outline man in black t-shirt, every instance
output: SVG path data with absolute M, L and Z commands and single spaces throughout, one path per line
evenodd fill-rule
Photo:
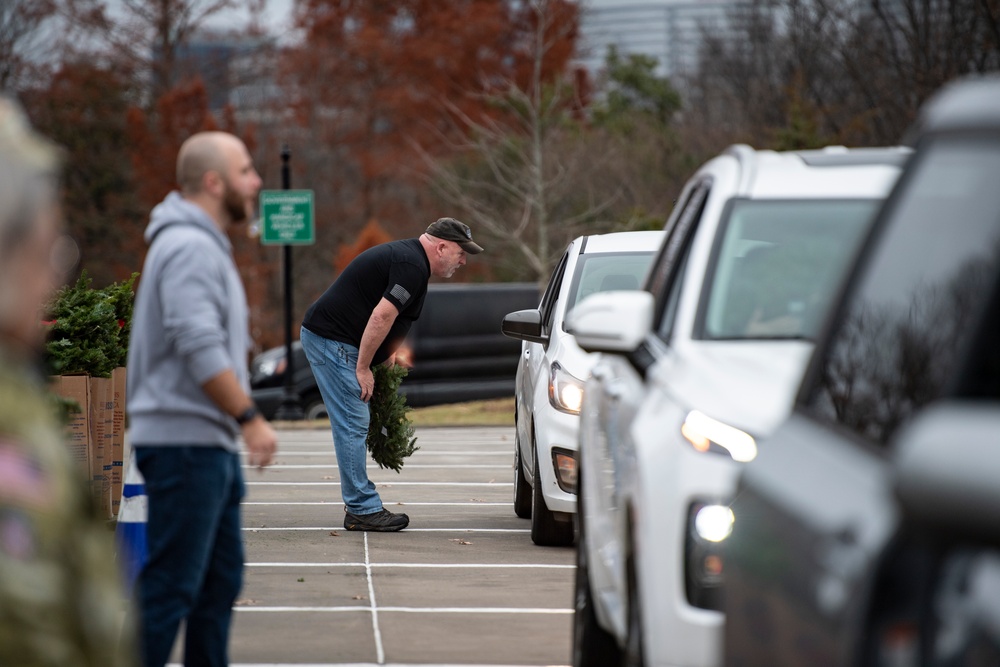
M 382 363 L 393 364 L 396 350 L 421 312 L 430 276 L 450 278 L 458 268 L 466 263 L 466 254 L 479 254 L 483 249 L 474 242 L 468 226 L 452 218 L 442 218 L 430 224 L 421 237 L 385 243 L 365 251 L 352 261 L 330 287 L 307 311 L 301 329 L 301 341 L 330 417 L 346 515 L 344 525 L 349 530 L 397 531 L 407 527 L 409 520 L 406 514 L 395 514 L 385 510 L 366 469 L 366 441 L 370 420 L 368 404 L 374 389 L 373 366 Z

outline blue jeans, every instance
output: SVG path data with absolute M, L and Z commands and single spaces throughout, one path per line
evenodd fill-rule
M 369 405 L 361 399 L 361 391 L 356 374 L 358 351 L 356 347 L 316 335 L 303 327 L 300 333 L 300 339 L 329 415 L 340 476 L 342 497 L 347 511 L 356 515 L 370 514 L 382 510 L 381 499 L 367 473 L 367 453 L 366 442 L 370 420 Z
M 233 605 L 241 588 L 244 560 L 239 506 L 245 490 L 238 454 L 213 446 L 137 446 L 134 450 L 138 467 L 143 476 L 149 504 L 147 528 L 148 560 L 138 578 L 141 648 L 144 667 L 162 667 L 167 662 L 181 621 L 186 619 L 184 661 L 185 667 L 222 667 L 228 664 L 228 640 Z

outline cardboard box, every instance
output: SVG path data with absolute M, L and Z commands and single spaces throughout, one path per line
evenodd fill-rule
M 114 520 L 120 506 L 124 479 L 125 401 L 125 368 L 114 370 L 111 378 L 96 378 L 85 375 L 66 375 L 53 378 L 52 389 L 54 393 L 77 403 L 82 411 L 71 414 L 66 433 L 67 445 L 74 461 L 78 463 L 81 473 L 90 481 L 94 499 L 102 517 Z
M 90 377 L 89 381 L 90 385 L 90 410 L 92 445 L 93 452 L 91 469 L 92 475 L 92 492 L 101 517 L 109 519 L 113 518 L 111 511 L 111 487 L 113 424 L 113 383 L 111 378 Z
M 112 375 L 113 393 L 113 422 L 111 467 L 111 511 L 113 516 L 117 517 L 119 512 L 123 490 L 124 478 L 124 464 L 126 386 L 126 370 L 123 366 L 114 370 Z
M 69 400 L 74 401 L 79 405 L 81 411 L 70 414 L 67 429 L 67 445 L 74 461 L 79 465 L 81 473 L 88 480 L 92 478 L 93 472 L 93 450 L 91 445 L 90 378 L 85 375 L 66 375 L 53 378 L 52 389 L 55 394 Z

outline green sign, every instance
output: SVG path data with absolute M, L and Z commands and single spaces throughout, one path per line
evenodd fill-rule
M 262 224 L 261 243 L 266 244 L 292 244 L 307 245 L 315 243 L 314 211 L 313 192 L 309 190 L 262 190 L 259 197 L 259 205 Z

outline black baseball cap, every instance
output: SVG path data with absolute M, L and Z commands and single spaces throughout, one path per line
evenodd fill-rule
M 465 224 L 453 218 L 445 217 L 437 220 L 429 225 L 426 231 L 427 234 L 444 240 L 448 240 L 456 242 L 466 252 L 470 254 L 480 254 L 484 249 L 473 241 L 471 229 Z

